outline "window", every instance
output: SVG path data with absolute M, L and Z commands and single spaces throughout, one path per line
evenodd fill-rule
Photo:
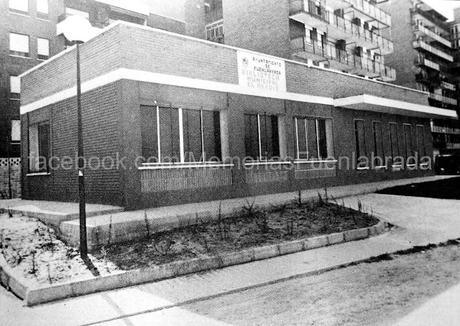
M 48 164 L 50 153 L 50 126 L 48 122 L 41 122 L 29 126 L 29 172 L 38 173 L 44 172 L 48 172 Z
M 267 160 L 279 158 L 280 153 L 279 144 L 278 121 L 278 117 L 274 115 L 246 114 L 244 115 L 245 123 L 245 142 L 246 156 L 255 160 Z
M 37 51 L 38 59 L 43 60 L 45 60 L 49 58 L 50 51 L 49 48 L 49 39 L 37 38 Z
M 296 146 L 296 159 L 303 160 L 308 160 L 325 159 L 332 155 L 332 147 L 328 139 L 328 135 L 331 131 L 331 120 L 327 119 L 301 118 L 295 118 Z
M 366 145 L 365 134 L 364 121 L 362 120 L 355 120 L 355 135 L 356 149 L 356 153 L 358 168 L 361 167 L 367 167 L 368 165 L 367 156 Z
M 397 124 L 395 123 L 391 123 L 389 124 L 390 132 L 390 148 L 391 154 L 393 161 L 398 155 L 399 157 L 399 148 L 398 133 Z
M 28 13 L 28 0 L 9 0 L 9 7 L 10 11 L 14 12 L 23 13 Z
M 48 0 L 37 0 L 37 15 L 38 17 L 43 19 L 47 19 L 49 15 L 49 7 Z
M 403 126 L 404 134 L 404 143 L 406 159 L 411 156 L 412 156 L 413 152 L 412 151 L 413 146 L 412 133 L 412 125 L 408 124 L 404 124 Z
M 416 134 L 417 152 L 419 157 L 419 161 L 422 157 L 426 156 L 425 137 L 425 133 L 424 126 L 422 125 L 417 125 L 416 128 Z
M 384 165 L 384 154 L 383 135 L 381 122 L 375 121 L 372 123 L 373 127 L 373 131 L 374 153 L 374 166 L 378 167 Z
M 141 110 L 142 124 L 141 128 L 142 140 L 142 150 L 144 158 L 150 163 L 159 162 L 167 163 L 182 162 L 197 162 L 220 161 L 221 157 L 220 124 L 220 117 L 219 112 L 215 111 L 180 109 L 169 107 L 160 107 L 142 106 Z
M 12 120 L 11 123 L 11 142 L 20 142 L 21 138 L 21 132 L 20 134 L 21 129 L 21 125 L 20 120 Z
M 20 34 L 12 33 L 9 34 L 9 39 L 10 55 L 16 55 L 18 56 L 29 57 L 29 36 Z
M 19 94 L 21 90 L 20 78 L 17 76 L 10 76 L 10 93 L 13 94 Z

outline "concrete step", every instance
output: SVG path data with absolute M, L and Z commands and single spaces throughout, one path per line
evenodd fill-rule
M 21 214 L 28 217 L 36 218 L 48 225 L 58 228 L 62 222 L 74 220 L 79 218 L 79 203 L 40 201 L 25 200 L 17 199 L 12 200 L 5 200 L 0 201 L 0 212 L 9 212 L 13 214 Z M 124 211 L 124 208 L 116 206 L 95 204 L 86 204 L 86 214 L 88 218 L 109 214 L 119 213 Z
M 145 210 L 129 211 L 118 213 L 112 213 L 87 218 L 87 228 L 88 248 L 91 250 L 98 246 L 105 245 L 109 243 L 119 243 L 144 238 L 147 233 L 151 234 L 189 225 L 219 219 L 219 214 L 224 218 L 233 215 L 249 203 L 262 208 L 269 208 L 274 205 L 290 202 L 298 198 L 298 193 L 287 193 L 266 195 L 246 198 L 240 198 L 163 207 L 153 208 Z M 430 177 L 406 179 L 336 187 L 327 189 L 328 197 L 339 198 L 370 193 L 386 188 L 395 186 L 439 180 L 447 177 Z M 79 246 L 79 220 L 65 221 L 59 226 L 64 241 L 73 246 Z M 302 190 L 302 201 L 316 200 L 319 194 L 324 197 L 325 189 Z

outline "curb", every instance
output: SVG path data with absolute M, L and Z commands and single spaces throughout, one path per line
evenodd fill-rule
M 219 256 L 192 259 L 183 261 L 178 261 L 142 269 L 133 270 L 105 276 L 55 285 L 29 288 L 16 278 L 4 259 L 0 255 L 0 282 L 8 289 L 25 301 L 26 306 L 31 306 L 67 298 L 73 297 L 151 282 L 199 272 L 222 268 L 299 252 L 362 239 L 383 233 L 389 229 L 389 224 L 381 221 L 376 225 L 370 227 L 287 242 L 278 244 L 252 248 Z

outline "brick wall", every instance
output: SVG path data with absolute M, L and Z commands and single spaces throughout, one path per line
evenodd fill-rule
M 84 148 L 85 159 L 95 159 L 89 163 L 90 167 L 86 169 L 86 189 L 89 202 L 108 202 L 120 205 L 123 199 L 120 190 L 120 172 L 115 166 L 111 167 L 111 159 L 115 161 L 119 152 L 119 127 L 118 84 L 112 84 L 85 94 L 82 100 L 82 108 Z M 74 165 L 77 149 L 77 132 L 76 99 L 72 98 L 46 107 L 22 116 L 22 139 L 28 139 L 27 135 L 28 125 L 39 121 L 49 120 L 51 127 L 51 155 L 63 162 L 64 157 L 70 157 L 72 164 L 69 169 L 67 164 L 59 165 L 57 160 L 53 162 L 59 167 L 50 170 L 50 175 L 42 176 L 29 176 L 24 178 L 24 199 L 49 199 L 69 201 L 78 201 L 77 173 Z M 23 141 L 22 159 L 27 163 L 28 149 L 28 141 Z M 98 163 L 105 159 L 107 169 L 103 168 L 95 169 Z M 23 164 L 23 173 L 26 177 L 28 171 L 28 165 Z
M 182 34 L 186 34 L 186 27 L 185 22 L 162 16 L 154 14 L 151 13 L 148 18 L 147 21 L 147 25 L 151 27 L 160 29 L 176 33 Z

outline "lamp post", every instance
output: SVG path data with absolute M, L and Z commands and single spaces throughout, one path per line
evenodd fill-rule
M 86 210 L 86 201 L 85 186 L 84 169 L 85 167 L 83 137 L 82 118 L 81 95 L 81 88 L 80 45 L 89 39 L 93 34 L 93 29 L 89 22 L 86 18 L 78 16 L 70 16 L 60 23 L 60 30 L 66 39 L 70 42 L 76 45 L 76 57 L 77 91 L 77 135 L 78 140 L 77 145 L 78 169 L 78 183 L 79 205 L 79 217 L 80 249 L 80 254 L 83 259 L 87 258 L 88 251 L 87 246 Z

